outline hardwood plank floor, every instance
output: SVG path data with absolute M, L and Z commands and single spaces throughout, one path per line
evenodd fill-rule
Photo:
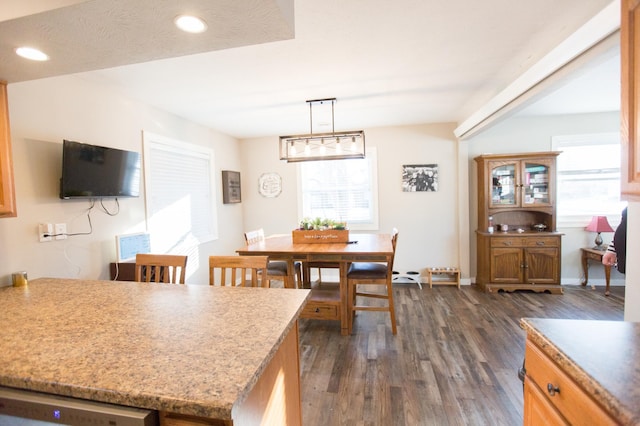
M 624 302 L 624 287 L 612 287 L 612 296 L 604 297 L 604 287 L 564 286 L 565 295 L 538 294 L 527 292 L 489 294 L 481 292 L 474 286 L 425 288 L 421 290 L 410 284 L 394 284 L 398 331 L 396 337 L 391 334 L 389 315 L 385 312 L 358 312 L 352 336 L 341 336 L 338 322 L 301 319 L 300 325 L 303 419 L 304 425 L 521 425 L 523 420 L 522 384 L 516 375 L 524 356 L 525 332 L 518 326 L 521 317 L 611 320 L 623 320 Z

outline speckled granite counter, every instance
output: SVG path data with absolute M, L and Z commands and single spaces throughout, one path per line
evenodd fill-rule
M 525 318 L 521 320 L 521 327 L 526 330 L 529 338 L 547 355 L 561 367 L 565 372 L 603 407 L 611 416 L 622 424 L 640 424 L 640 323 L 616 321 L 599 321 Z
M 230 419 L 234 405 L 242 401 L 258 379 L 285 337 L 297 326 L 297 319 L 309 295 L 309 290 L 238 288 L 100 281 L 87 281 L 43 278 L 30 282 L 27 288 L 0 287 L 0 385 L 117 404 L 213 418 Z

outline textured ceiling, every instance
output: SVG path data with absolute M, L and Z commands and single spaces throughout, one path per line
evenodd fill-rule
M 67 74 L 151 61 L 168 58 L 293 38 L 293 0 L 280 1 L 286 8 L 282 10 L 276 0 L 106 0 L 93 0 L 0 22 L 0 77 L 10 83 L 49 76 Z M 205 34 L 199 35 L 182 32 L 173 25 L 174 18 L 185 13 L 195 13 L 207 23 L 209 29 Z M 27 63 L 13 52 L 16 47 L 25 45 L 38 48 L 50 55 L 51 60 L 45 63 Z
M 440 122 L 459 123 L 493 97 L 604 8 L 612 0 L 539 0 L 533 1 L 471 0 L 295 0 L 295 11 L 291 0 L 181 0 L 98 0 L 82 2 L 59 0 L 53 2 L 78 4 L 0 22 L 0 78 L 12 83 L 50 76 L 75 73 L 77 77 L 108 86 L 131 97 L 238 138 L 304 133 L 309 130 L 309 110 L 305 100 L 335 97 L 335 130 L 353 130 L 381 126 Z M 619 76 L 599 77 L 602 96 L 581 98 L 581 109 L 606 110 L 619 106 Z M 173 26 L 173 17 L 184 12 L 193 12 L 208 21 L 209 31 L 199 35 L 179 33 Z M 14 47 L 26 43 L 42 47 L 53 59 L 45 63 L 29 63 L 12 55 Z M 565 102 L 561 112 L 572 112 L 574 107 Z M 552 105 L 559 109 L 561 89 Z M 9 3 L 22 4 L 21 0 L 4 0 Z

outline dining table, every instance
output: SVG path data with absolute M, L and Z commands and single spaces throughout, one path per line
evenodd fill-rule
M 284 280 L 284 287 L 292 289 L 296 288 L 294 269 L 294 262 L 298 261 L 302 262 L 327 263 L 339 264 L 339 282 L 335 290 L 311 286 L 311 294 L 307 305 L 301 314 L 301 318 L 308 318 L 334 320 L 340 321 L 341 335 L 349 335 L 347 301 L 347 271 L 351 262 L 391 262 L 394 254 L 391 235 L 374 233 L 349 233 L 349 240 L 345 243 L 294 243 L 291 234 L 282 234 L 270 235 L 262 241 L 246 245 L 235 251 L 240 255 L 267 255 L 270 260 L 281 260 L 287 262 L 288 273 Z M 305 277 L 303 282 L 308 282 L 309 278 Z

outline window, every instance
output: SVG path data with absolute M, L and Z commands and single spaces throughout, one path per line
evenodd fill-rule
M 144 160 L 147 225 L 148 231 L 151 235 L 152 250 L 162 253 L 183 253 L 201 243 L 217 239 L 217 223 L 213 177 L 211 172 L 214 159 L 211 149 L 174 140 L 144 131 Z
M 345 221 L 349 229 L 356 230 L 378 230 L 377 173 L 377 158 L 375 148 L 367 148 L 366 159 L 358 159 L 315 161 L 311 161 L 299 163 L 298 175 L 299 179 L 299 213 L 300 219 L 307 217 L 312 218 L 318 217 Z
M 557 209 L 558 219 L 561 226 L 570 226 L 573 221 L 576 226 L 582 226 L 594 215 L 610 215 L 612 219 L 619 218 L 620 214 L 626 203 L 620 200 L 620 162 L 621 157 L 619 133 L 606 133 L 582 135 L 560 136 L 552 137 L 553 149 L 563 153 L 558 156 L 557 165 Z

